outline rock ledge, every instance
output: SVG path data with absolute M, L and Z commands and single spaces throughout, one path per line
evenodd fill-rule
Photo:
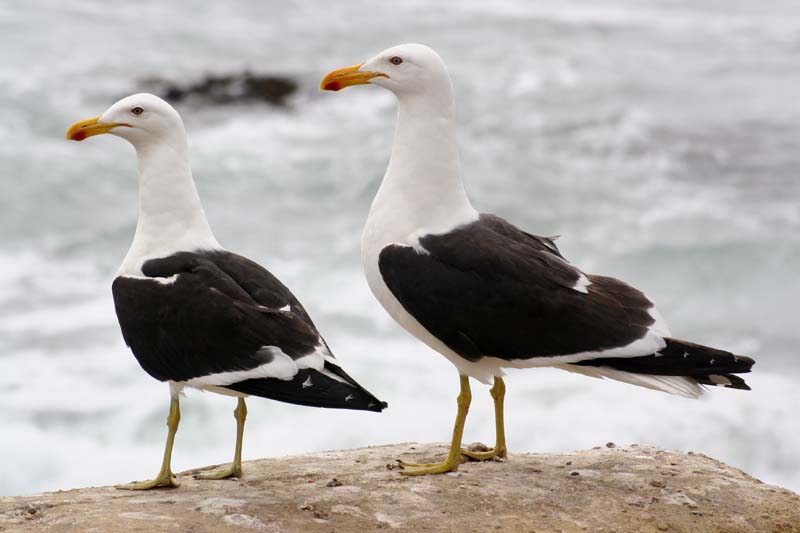
M 800 496 L 785 489 L 767 485 L 738 470 L 700 454 L 687 454 L 634 445 L 555 454 L 512 454 L 507 462 L 465 463 L 457 473 L 417 478 L 401 477 L 394 465 L 396 459 L 425 462 L 445 456 L 445 444 L 402 444 L 245 462 L 245 476 L 242 480 L 195 481 L 187 471 L 181 475 L 181 488 L 133 493 L 106 487 L 78 489 L 25 497 L 0 497 L 0 531 L 82 532 L 133 531 L 227 532 L 256 531 L 287 532 L 362 532 L 389 529 L 408 531 L 619 532 L 800 532 Z

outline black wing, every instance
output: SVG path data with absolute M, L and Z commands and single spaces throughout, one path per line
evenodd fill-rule
M 497 216 L 481 215 L 479 220 L 442 235 L 429 235 L 420 239 L 421 252 L 403 245 L 387 245 L 379 255 L 379 268 L 385 283 L 407 311 L 431 333 L 464 358 L 475 361 L 484 356 L 494 356 L 505 360 L 564 355 L 623 347 L 645 336 L 654 319 L 648 311 L 653 305 L 640 291 L 612 278 L 588 275 L 590 283 L 587 293 L 574 289 L 582 273 L 564 260 L 552 240 L 527 234 Z
M 276 356 L 274 347 L 293 360 L 315 353 L 333 358 L 305 310 L 287 288 L 266 270 L 246 258 L 227 252 L 180 252 L 164 258 L 146 261 L 142 268 L 145 278 L 119 277 L 112 283 L 115 305 L 123 336 L 145 371 L 158 380 L 186 381 L 224 372 L 247 371 L 272 362 Z M 245 380 L 254 391 L 239 391 L 306 405 L 378 410 L 385 405 L 362 388 L 328 359 L 322 372 L 311 369 L 300 371 L 289 379 L 263 378 Z M 345 405 L 338 405 L 345 401 L 342 390 L 353 396 Z M 236 391 L 235 382 L 225 387 Z

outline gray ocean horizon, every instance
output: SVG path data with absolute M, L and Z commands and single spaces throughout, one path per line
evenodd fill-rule
M 458 381 L 454 367 L 399 328 L 372 297 L 360 270 L 360 233 L 389 157 L 396 109 L 392 95 L 376 88 L 355 87 L 335 94 L 317 91 L 319 79 L 331 69 L 360 62 L 394 44 L 419 41 L 435 48 L 450 66 L 457 101 L 461 158 L 466 187 L 477 209 L 502 216 L 533 234 L 561 236 L 557 244 L 569 261 L 588 272 L 618 277 L 641 289 L 657 304 L 676 337 L 752 356 L 758 361 L 747 380 L 753 391 L 712 390 L 698 401 L 553 370 L 509 371 L 506 426 L 511 453 L 584 449 L 611 441 L 706 453 L 770 483 L 800 491 L 800 353 L 799 283 L 800 251 L 800 6 L 789 0 L 750 2 L 668 0 L 575 2 L 507 0 L 491 3 L 467 1 L 447 8 L 424 1 L 375 5 L 369 2 L 197 2 L 191 3 L 35 0 L 0 4 L 0 204 L 0 478 L 0 496 L 139 480 L 155 474 L 161 457 L 169 395 L 166 386 L 145 375 L 122 341 L 111 300 L 110 285 L 133 237 L 137 212 L 136 155 L 125 141 L 107 135 L 72 144 L 63 139 L 68 124 L 100 113 L 128 93 L 155 90 L 154 76 L 177 81 L 245 71 L 286 76 L 300 84 L 285 108 L 251 104 L 213 106 L 190 101 L 176 106 L 186 122 L 195 180 L 215 235 L 226 248 L 256 260 L 285 282 L 303 303 L 348 373 L 390 405 L 383 414 L 320 410 L 252 398 L 244 445 L 244 459 L 395 442 L 450 440 Z M 188 390 L 173 459 L 174 471 L 229 461 L 234 443 L 233 399 Z M 464 442 L 492 442 L 494 434 L 489 389 L 475 383 Z

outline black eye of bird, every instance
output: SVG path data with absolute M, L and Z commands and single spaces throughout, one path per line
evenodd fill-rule
M 131 109 L 131 113 L 134 115 L 138 116 L 142 114 L 144 111 L 142 107 L 136 106 Z
M 403 63 L 403 59 L 401 57 L 397 56 L 394 56 L 390 58 L 390 62 L 394 65 L 396 66 L 401 64 Z

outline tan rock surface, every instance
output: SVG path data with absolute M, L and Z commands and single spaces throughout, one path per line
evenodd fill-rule
M 195 481 L 188 472 L 181 475 L 181 488 L 146 492 L 126 492 L 107 487 L 78 489 L 32 496 L 0 498 L 0 531 L 83 532 L 223 532 L 260 531 L 283 532 L 364 532 L 391 529 L 404 531 L 615 532 L 800 532 L 800 495 L 763 483 L 736 469 L 702 455 L 659 450 L 651 447 L 605 447 L 571 453 L 549 454 L 512 454 L 507 462 L 465 463 L 457 473 L 417 478 L 402 477 L 394 467 L 395 459 L 423 462 L 445 456 L 446 446 L 438 444 L 402 444 L 247 462 L 242 480 Z

